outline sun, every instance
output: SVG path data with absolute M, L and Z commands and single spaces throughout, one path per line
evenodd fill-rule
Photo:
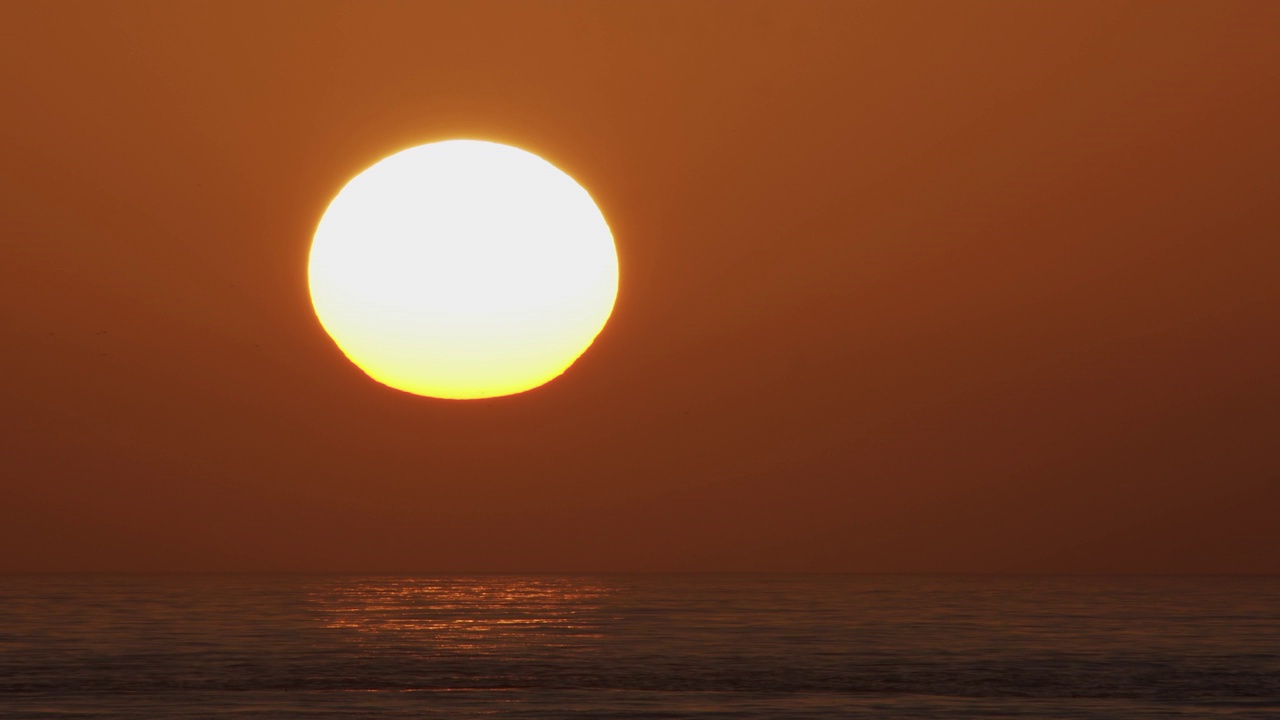
M 346 356 L 374 380 L 402 391 L 435 398 L 472 399 L 511 395 L 538 387 L 562 374 L 592 343 L 612 313 L 618 286 L 618 260 L 610 228 L 589 194 L 572 178 L 538 156 L 508 145 L 472 140 L 454 140 L 417 146 L 381 160 L 350 181 L 327 207 L 315 234 L 309 258 L 309 290 L 318 320 Z

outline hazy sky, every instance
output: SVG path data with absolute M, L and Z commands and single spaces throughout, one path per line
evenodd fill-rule
M 0 570 L 369 570 L 1280 571 L 1280 2 L 1249 2 L 855 2 L 100 2 L 7 1 L 0 5 L 0 388 Z M 618 241 L 622 285 L 611 323 L 567 375 L 523 396 L 462 403 L 417 398 L 374 384 L 340 354 L 313 316 L 305 279 L 310 238 L 328 201 L 357 172 L 398 149 L 447 138 L 493 139 L 535 152 L 575 177 L 597 200 Z

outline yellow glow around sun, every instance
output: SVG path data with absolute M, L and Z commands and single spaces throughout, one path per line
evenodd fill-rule
M 618 285 L 617 255 L 610 230 L 591 197 L 572 178 L 537 156 L 510 146 L 480 141 L 446 141 L 411 148 L 378 162 L 349 182 L 327 208 L 314 237 L 309 264 L 310 293 L 318 319 L 346 356 L 375 380 L 403 391 L 439 398 L 469 399 L 510 395 L 537 387 L 562 374 L 592 343 L 612 312 Z

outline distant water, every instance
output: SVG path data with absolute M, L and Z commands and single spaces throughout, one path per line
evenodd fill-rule
M 768 718 L 1280 718 L 1280 578 L 821 576 L 504 576 L 446 577 L 299 576 L 0 576 L 0 718 Z

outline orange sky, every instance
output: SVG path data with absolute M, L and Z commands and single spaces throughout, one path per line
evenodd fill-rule
M 0 8 L 0 373 L 0 570 L 712 570 L 1280 572 L 1280 2 L 740 2 L 27 2 Z M 305 283 L 309 240 L 328 201 L 355 172 L 403 147 L 460 136 L 515 144 L 551 161 L 592 191 L 618 242 L 622 283 L 612 322 L 567 375 L 526 395 L 465 403 L 427 400 L 380 387 L 347 362 L 314 319 Z

